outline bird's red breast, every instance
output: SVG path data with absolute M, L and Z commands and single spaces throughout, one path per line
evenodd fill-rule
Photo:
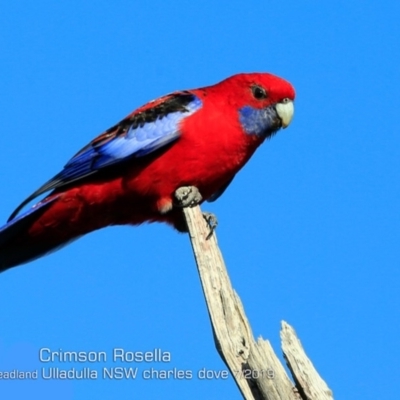
M 294 88 L 286 81 L 271 74 L 255 73 L 235 75 L 215 85 L 203 88 L 173 93 L 144 105 L 95 139 L 74 156 L 62 171 L 31 196 L 28 200 L 48 190 L 54 190 L 47 198 L 58 196 L 28 227 L 13 238 L 14 243 L 21 245 L 27 242 L 34 247 L 36 242 L 47 243 L 52 247 L 89 232 L 109 225 L 124 224 L 138 224 L 148 221 L 164 221 L 178 226 L 181 213 L 174 209 L 174 191 L 181 186 L 196 186 L 205 200 L 218 197 L 263 141 L 274 134 L 279 128 L 288 126 L 293 113 Z

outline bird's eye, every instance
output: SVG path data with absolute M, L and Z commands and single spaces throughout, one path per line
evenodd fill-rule
M 269 96 L 268 95 L 266 91 L 263 87 L 257 85 L 253 85 L 255 86 L 252 86 L 252 93 L 255 99 L 260 100 L 265 99 Z

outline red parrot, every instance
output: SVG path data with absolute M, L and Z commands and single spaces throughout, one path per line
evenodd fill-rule
M 40 257 L 92 231 L 111 225 L 138 224 L 157 221 L 170 223 L 181 231 L 183 226 L 182 213 L 174 203 L 174 191 L 183 186 L 195 186 L 201 194 L 203 200 L 214 201 L 221 195 L 237 173 L 249 159 L 260 144 L 281 128 L 289 124 L 293 115 L 294 88 L 287 81 L 267 73 L 236 74 L 215 85 L 197 89 L 174 92 L 144 105 L 93 140 L 73 157 L 62 170 L 25 200 L 11 215 L 6 225 L 0 229 L 0 272 Z M 48 195 L 19 216 L 20 210 L 33 199 L 50 191 Z

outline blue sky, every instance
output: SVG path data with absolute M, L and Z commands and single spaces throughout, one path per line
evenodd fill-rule
M 400 327 L 400 252 L 399 181 L 400 139 L 397 124 L 399 102 L 399 5 L 388 1 L 285 2 L 243 1 L 164 2 L 88 1 L 53 2 L 40 0 L 4 2 L 0 19 L 0 99 L 1 111 L 0 159 L 1 181 L 0 219 L 4 222 L 18 203 L 61 169 L 68 159 L 86 143 L 134 109 L 152 99 L 175 90 L 206 86 L 238 72 L 271 72 L 290 80 L 296 89 L 295 117 L 290 127 L 263 145 L 217 202 L 203 207 L 219 216 L 218 238 L 233 284 L 243 302 L 255 335 L 270 339 L 278 354 L 280 320 L 292 323 L 313 363 L 339 399 L 376 399 L 376 381 L 381 399 L 398 399 L 398 388 L 393 373 L 398 370 Z M 166 226 L 153 224 L 139 227 L 115 227 L 95 232 L 54 254 L 0 275 L 0 371 L 41 369 L 51 367 L 101 370 L 113 366 L 138 367 L 140 373 L 147 369 L 193 371 L 193 379 L 128 379 L 0 381 L 0 397 L 16 399 L 184 399 L 188 398 L 241 399 L 232 379 L 198 379 L 195 374 L 203 368 L 216 371 L 227 370 L 214 348 L 211 330 L 188 238 Z M 105 351 L 110 357 L 105 363 L 42 363 L 38 355 L 40 348 L 69 351 Z M 116 364 L 110 360 L 114 347 L 132 351 L 150 351 L 156 347 L 171 353 L 171 362 Z

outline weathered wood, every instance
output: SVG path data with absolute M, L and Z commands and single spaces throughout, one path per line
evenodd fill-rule
M 245 399 L 288 400 L 301 400 L 300 393 L 290 380 L 284 368 L 270 345 L 269 341 L 259 338 L 257 342 L 254 340 L 251 328 L 244 311 L 241 301 L 233 289 L 218 245 L 215 233 L 209 235 L 210 229 L 201 212 L 200 207 L 196 206 L 192 208 L 186 206 L 183 210 L 205 297 L 214 335 L 214 339 L 217 350 L 230 371 Z M 312 399 L 322 399 L 322 397 L 315 397 Z
M 328 387 L 324 380 L 319 376 L 312 363 L 306 355 L 299 339 L 298 339 L 294 330 L 290 325 L 283 321 L 282 322 L 281 336 L 282 344 L 282 349 L 288 366 L 295 381 L 302 398 L 309 400 L 313 399 L 324 400 L 332 400 L 333 396 L 332 392 Z

